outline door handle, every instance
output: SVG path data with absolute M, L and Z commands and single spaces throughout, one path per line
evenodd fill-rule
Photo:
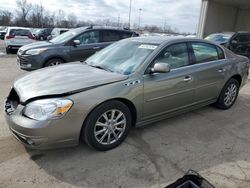
M 192 80 L 192 77 L 190 76 L 186 76 L 183 81 L 186 82 L 188 82 Z
M 224 68 L 222 68 L 217 71 L 220 73 L 222 73 L 226 71 L 226 69 Z
M 95 50 L 97 50 L 101 48 L 97 46 L 96 46 L 92 48 Z

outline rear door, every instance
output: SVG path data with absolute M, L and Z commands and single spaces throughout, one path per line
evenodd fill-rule
M 194 103 L 200 103 L 215 99 L 219 96 L 221 90 L 225 82 L 225 77 L 227 70 L 227 62 L 225 58 L 223 50 L 219 47 L 208 43 L 198 42 L 192 42 L 188 44 L 193 52 L 193 61 L 194 65 L 193 65 L 195 84 L 195 92 Z
M 103 47 L 105 47 L 115 42 L 120 40 L 121 39 L 120 32 L 115 30 L 101 30 L 101 41 L 103 45 Z
M 72 40 L 72 45 L 70 51 L 70 55 L 71 61 L 77 61 L 84 60 L 93 54 L 98 50 L 100 50 L 102 45 L 100 42 L 100 32 L 97 30 L 93 30 L 91 31 L 87 31 L 81 34 Z M 74 46 L 73 44 L 73 40 L 78 40 L 80 41 L 80 45 Z

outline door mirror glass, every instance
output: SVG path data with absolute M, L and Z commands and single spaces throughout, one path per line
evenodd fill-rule
M 155 63 L 153 68 L 151 68 L 151 73 L 166 73 L 170 72 L 170 65 L 166 63 L 162 63 L 158 62 L 160 63 Z
M 47 38 L 47 40 L 51 40 L 52 39 L 52 35 L 49 35 Z
M 237 44 L 237 41 L 236 40 L 232 40 L 232 44 Z
M 73 42 L 74 46 L 80 45 L 81 44 L 80 40 L 74 40 Z

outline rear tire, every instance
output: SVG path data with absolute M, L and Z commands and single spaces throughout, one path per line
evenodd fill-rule
M 238 81 L 235 79 L 231 78 L 225 85 L 222 90 L 220 95 L 216 103 L 215 102 L 215 106 L 221 109 L 226 109 L 224 110 L 231 108 L 234 104 L 238 96 L 240 86 Z
M 10 54 L 11 53 L 11 49 L 7 48 L 6 49 L 6 54 Z
M 84 126 L 82 130 L 81 139 L 84 140 L 87 145 L 94 148 L 94 149 L 104 151 L 112 149 L 118 146 L 124 141 L 128 134 L 132 124 L 131 113 L 127 106 L 121 102 L 117 101 L 110 101 L 102 104 L 92 111 L 83 126 Z
M 45 67 L 54 66 L 64 63 L 64 61 L 63 60 L 58 58 L 53 58 L 55 59 L 52 59 L 45 63 Z

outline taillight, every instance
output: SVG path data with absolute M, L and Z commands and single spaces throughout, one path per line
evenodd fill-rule
M 6 39 L 10 39 L 16 37 L 12 35 L 8 35 L 7 37 L 6 35 Z

